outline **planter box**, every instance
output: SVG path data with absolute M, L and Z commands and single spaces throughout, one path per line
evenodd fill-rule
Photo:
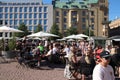
M 15 58 L 16 56 L 16 52 L 14 51 L 2 51 L 2 55 L 6 58 Z

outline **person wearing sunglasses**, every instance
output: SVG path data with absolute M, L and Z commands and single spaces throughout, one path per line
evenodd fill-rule
M 93 75 L 92 76 L 93 80 L 115 80 L 114 72 L 113 69 L 109 64 L 111 57 L 110 53 L 107 51 L 102 51 L 100 55 L 100 60 L 99 64 L 96 65 L 93 71 Z

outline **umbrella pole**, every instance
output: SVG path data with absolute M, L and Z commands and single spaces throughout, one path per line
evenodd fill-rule
M 3 48 L 5 52 L 5 32 L 3 32 Z

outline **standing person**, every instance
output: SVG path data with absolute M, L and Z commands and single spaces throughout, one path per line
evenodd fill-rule
M 44 53 L 44 49 L 43 42 L 41 42 L 40 41 L 39 46 L 36 47 L 40 49 L 40 54 L 43 55 Z
M 81 75 L 81 80 L 86 80 L 86 77 L 90 78 L 88 79 L 91 80 L 92 76 L 93 70 L 96 64 L 94 58 L 91 54 L 92 54 L 92 51 L 91 50 L 87 50 L 85 53 L 85 55 L 81 57 L 79 61 L 78 60 L 79 66 L 79 71 Z
M 100 57 L 100 61 L 101 59 L 100 63 L 98 63 L 95 67 L 93 71 L 93 80 L 115 80 L 114 72 L 113 69 L 109 64 L 111 56 L 109 52 L 105 51 L 103 51 L 102 53 L 101 51 Z
M 65 44 L 65 48 L 63 49 L 63 53 L 67 55 L 69 54 L 70 50 L 70 48 L 68 44 Z
M 68 57 L 68 63 L 70 66 L 70 72 L 71 72 L 73 77 L 77 80 L 79 79 L 78 76 L 78 68 L 77 63 L 78 65 L 77 56 L 75 54 L 75 46 L 71 46 L 70 49 L 70 51 Z

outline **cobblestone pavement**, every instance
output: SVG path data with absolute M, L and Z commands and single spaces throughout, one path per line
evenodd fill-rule
M 63 66 L 59 65 L 55 66 L 51 68 L 46 66 L 42 65 L 41 69 L 32 69 L 23 67 L 17 64 L 19 63 L 16 62 L 12 62 L 8 63 L 0 63 L 0 80 L 66 80 L 63 75 L 64 70 L 64 66 L 62 65 Z
M 0 57 L 0 60 L 1 61 L 0 64 L 0 80 L 66 80 L 68 79 L 64 78 L 64 73 L 63 75 L 64 71 L 64 66 L 66 65 L 54 65 L 52 64 L 48 66 L 46 63 L 42 63 L 41 65 L 41 69 L 32 69 L 20 66 L 16 61 L 15 63 L 13 59 L 12 63 L 11 60 L 8 64 L 8 62 L 3 63 Z M 118 79 L 114 79 L 116 80 L 120 80 L 120 78 L 116 78 Z

